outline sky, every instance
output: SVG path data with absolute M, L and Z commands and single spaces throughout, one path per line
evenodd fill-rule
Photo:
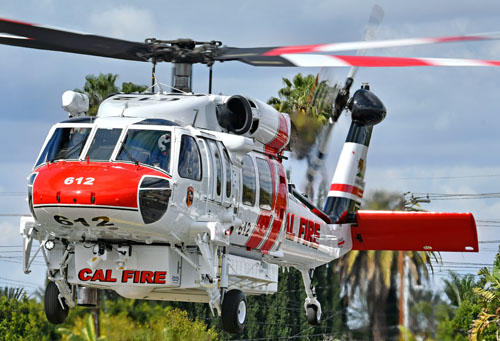
M 359 88 L 362 82 L 369 82 L 372 90 L 384 103 L 388 112 L 385 121 L 375 127 L 368 157 L 365 193 L 381 190 L 399 192 L 460 194 L 498 193 L 500 180 L 499 134 L 498 83 L 500 68 L 436 67 L 432 68 L 364 68 L 357 73 L 353 89 Z M 52 0 L 3 0 L 0 4 L 0 17 L 142 42 L 145 38 L 172 39 L 188 37 L 197 40 L 221 40 L 224 45 L 240 47 L 310 44 L 361 40 L 366 22 L 374 2 L 365 0 L 185 1 L 152 0 L 144 2 L 125 0 L 68 2 Z M 68 117 L 61 107 L 61 96 L 64 91 L 82 87 L 87 74 L 112 73 L 119 74 L 118 82 L 150 83 L 151 67 L 148 63 L 115 60 L 96 57 L 0 46 L 0 227 L 2 234 L 0 245 L 0 285 L 23 286 L 31 293 L 44 282 L 44 267 L 37 261 L 30 276 L 22 273 L 18 218 L 4 215 L 27 213 L 26 180 L 51 125 Z M 500 31 L 498 17 L 500 2 L 494 0 L 458 1 L 449 0 L 408 2 L 390 0 L 376 2 L 386 12 L 376 37 L 382 39 L 441 36 Z M 214 92 L 229 95 L 241 94 L 266 101 L 283 86 L 282 77 L 290 78 L 297 73 L 318 73 L 318 69 L 292 68 L 258 68 L 236 62 L 226 62 L 214 66 Z M 372 50 L 368 54 L 389 56 L 500 59 L 500 42 L 490 41 Z M 500 240 L 500 202 L 497 198 L 487 199 L 451 200 L 434 200 L 422 207 L 432 211 L 473 212 L 478 222 L 479 240 Z M 480 264 L 492 264 L 497 244 L 480 244 L 480 254 L 443 254 L 444 265 L 435 267 L 435 280 L 439 281 L 448 269 L 476 273 Z M 326 167 L 327 177 L 331 178 L 351 119 L 344 114 L 335 128 Z M 208 69 L 204 66 L 194 66 L 194 92 L 207 92 Z M 170 65 L 164 64 L 157 67 L 157 76 L 163 83 L 170 83 Z M 300 184 L 304 174 L 291 163 L 293 181 Z M 335 79 L 343 83 L 348 69 L 334 69 Z M 485 227 L 485 220 L 497 221 Z

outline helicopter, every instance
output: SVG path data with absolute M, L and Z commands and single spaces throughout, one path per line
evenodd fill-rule
M 283 163 L 290 146 L 293 126 L 289 116 L 256 99 L 241 95 L 212 95 L 212 67 L 215 62 L 239 61 L 255 66 L 280 67 L 341 67 L 461 66 L 500 66 L 498 61 L 332 55 L 334 51 L 498 39 L 499 33 L 450 37 L 258 48 L 224 47 L 220 41 L 199 42 L 189 39 L 165 40 L 147 39 L 142 43 L 68 31 L 0 18 L 0 44 L 152 63 L 154 80 L 156 63 L 172 62 L 172 92 L 165 91 L 157 81 L 144 93 L 112 95 L 102 102 L 95 117 L 87 116 L 88 96 L 71 91 L 63 93 L 63 106 L 70 118 L 53 125 L 28 178 L 28 203 L 32 217 L 21 217 L 20 228 L 24 243 L 24 272 L 29 274 L 32 261 L 41 252 L 47 266 L 48 281 L 44 300 L 47 319 L 56 324 L 64 322 L 70 308 L 77 305 L 92 306 L 97 303 L 97 289 L 110 289 L 127 298 L 208 303 L 213 312 L 221 316 L 223 329 L 231 333 L 241 333 L 246 323 L 247 296 L 276 293 L 279 267 L 292 267 L 301 272 L 306 293 L 304 307 L 308 322 L 317 326 L 321 321 L 322 310 L 312 283 L 315 268 L 345 255 L 351 250 L 397 250 L 478 252 L 478 241 L 474 217 L 469 213 L 393 212 L 359 210 L 364 192 L 367 154 L 374 126 L 385 120 L 386 108 L 367 83 L 350 95 L 353 78 L 350 74 L 335 100 L 335 119 L 345 110 L 351 113 L 351 126 L 333 176 L 324 208 L 317 207 L 288 181 Z M 209 91 L 205 94 L 192 93 L 192 66 L 198 62 L 210 68 Z M 40 244 L 33 256 L 32 246 L 36 239 Z

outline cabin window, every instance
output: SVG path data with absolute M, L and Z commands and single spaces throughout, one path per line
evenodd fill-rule
M 219 198 L 220 197 L 222 192 L 222 163 L 220 153 L 217 146 L 215 142 L 211 140 L 209 140 L 209 145 L 214 157 L 216 170 L 216 194 Z
M 182 135 L 181 141 L 181 145 L 179 158 L 178 171 L 181 177 L 190 179 L 200 181 L 202 177 L 201 164 L 201 158 L 199 149 L 197 144 L 193 137 L 186 135 Z
M 243 179 L 243 183 L 242 200 L 243 204 L 250 206 L 254 206 L 255 202 L 256 190 L 256 178 L 255 169 L 251 158 L 247 154 L 243 160 L 242 175 Z
M 231 178 L 232 180 L 231 173 L 231 163 L 226 149 L 224 147 L 223 151 L 224 157 L 224 161 L 226 172 L 226 198 L 229 198 L 231 195 Z
M 145 164 L 160 168 L 170 173 L 169 163 L 170 165 L 171 151 L 171 134 L 169 131 L 149 130 L 144 130 L 130 129 L 127 133 L 118 153 L 117 160 L 130 161 L 132 162 Z
M 257 165 L 259 174 L 259 185 L 260 189 L 259 194 L 259 208 L 267 210 L 271 210 L 272 206 L 272 199 L 273 189 L 272 176 L 270 166 L 268 162 L 264 159 L 256 158 Z
M 91 128 L 65 127 L 67 128 L 57 128 L 50 139 L 38 160 L 35 167 L 48 160 L 50 162 L 63 159 L 68 160 L 74 160 L 79 159 L 80 155 L 89 135 Z
M 98 129 L 93 139 L 89 150 L 87 154 L 89 160 L 94 161 L 105 161 L 109 160 L 123 129 L 109 129 Z

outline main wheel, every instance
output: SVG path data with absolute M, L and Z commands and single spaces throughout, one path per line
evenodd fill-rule
M 224 299 L 222 305 L 222 325 L 224 330 L 230 333 L 234 334 L 238 334 L 242 332 L 244 328 L 246 322 L 247 310 L 247 303 L 245 295 L 239 290 L 230 290 L 225 294 Z
M 57 286 L 54 282 L 50 281 L 47 285 L 45 292 L 44 303 L 44 308 L 46 316 L 49 322 L 56 324 L 60 324 L 64 322 L 67 317 L 69 310 L 69 308 L 63 300 L 64 307 L 61 306 L 58 296 L 59 296 L 59 290 Z
M 307 308 L 306 312 L 307 318 L 308 323 L 315 326 L 320 325 L 320 318 L 319 316 L 317 307 L 314 305 L 308 305 Z

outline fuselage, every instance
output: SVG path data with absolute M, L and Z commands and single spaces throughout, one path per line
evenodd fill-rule
M 245 137 L 186 124 L 156 117 L 148 118 L 149 108 L 141 117 L 113 116 L 109 110 L 96 118 L 84 117 L 71 119 L 57 124 L 51 129 L 29 180 L 29 202 L 38 228 L 55 238 L 77 243 L 88 243 L 103 241 L 113 244 L 162 245 L 195 245 L 196 234 L 210 224 L 214 224 L 229 237 L 229 253 L 287 266 L 310 267 L 325 263 L 338 256 L 339 248 L 350 246 L 331 229 L 328 219 L 289 186 L 281 158 L 268 146 Z M 195 103 L 204 103 L 200 97 L 176 96 L 175 105 L 180 109 L 194 104 L 181 102 L 194 99 Z M 277 120 L 277 127 L 283 129 L 287 121 Z M 168 102 L 172 97 L 164 96 L 162 102 Z M 198 122 L 211 120 L 198 116 Z M 134 116 L 140 116 L 135 107 Z M 207 101 L 206 106 L 216 105 Z M 175 113 L 166 116 L 175 117 Z

